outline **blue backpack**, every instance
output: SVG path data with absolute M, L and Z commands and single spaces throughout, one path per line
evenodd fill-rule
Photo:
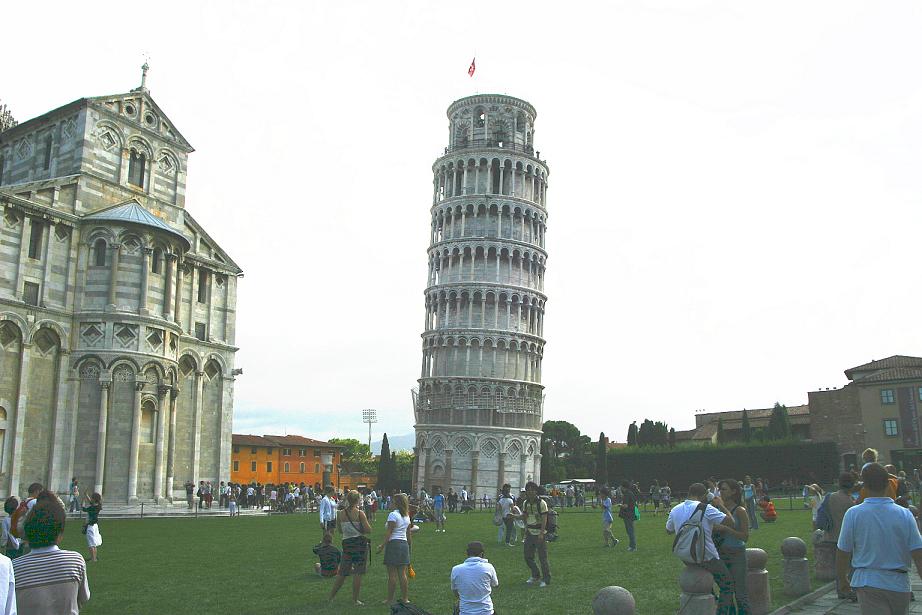
M 817 528 L 826 532 L 831 532 L 834 525 L 833 520 L 829 513 L 828 502 L 829 494 L 827 494 L 817 510 L 816 520 L 815 524 Z

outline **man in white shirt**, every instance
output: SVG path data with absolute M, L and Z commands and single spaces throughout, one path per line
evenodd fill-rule
M 690 485 L 688 499 L 674 507 L 669 514 L 666 525 L 666 532 L 673 535 L 695 514 L 696 518 L 703 513 L 700 524 L 705 536 L 705 562 L 700 566 L 710 572 L 719 588 L 717 615 L 726 615 L 731 612 L 733 604 L 734 584 L 725 563 L 720 560 L 713 538 L 713 531 L 721 531 L 721 527 L 734 527 L 733 518 L 719 497 L 715 497 L 708 503 L 708 490 L 701 482 Z
M 463 563 L 453 567 L 450 576 L 452 589 L 457 602 L 459 615 L 493 615 L 494 611 L 491 596 L 492 588 L 497 587 L 499 583 L 494 566 L 483 558 L 484 550 L 482 543 L 474 541 L 467 545 L 467 558 Z
M 325 494 L 320 503 L 319 511 L 321 528 L 323 533 L 332 532 L 335 528 L 335 522 L 337 510 L 336 504 L 333 498 L 334 489 L 331 485 L 327 485 L 324 490 Z

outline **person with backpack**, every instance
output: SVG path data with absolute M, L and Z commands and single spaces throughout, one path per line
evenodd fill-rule
M 359 508 L 361 497 L 358 491 L 352 490 L 346 495 L 347 509 L 338 511 L 336 526 L 342 537 L 342 553 L 340 566 L 328 600 L 332 602 L 348 575 L 353 575 L 352 592 L 353 605 L 360 606 L 365 605 L 359 599 L 362 577 L 366 572 L 369 555 L 371 527 L 364 513 Z
M 36 504 L 38 495 L 45 489 L 40 483 L 31 483 L 27 490 L 28 497 L 21 501 L 19 505 L 13 513 L 11 519 L 11 526 L 10 531 L 13 536 L 20 539 L 23 552 L 27 551 L 28 542 L 25 538 L 24 526 L 29 513 Z
M 746 543 L 749 538 L 749 517 L 747 509 L 742 506 L 743 493 L 742 488 L 736 480 L 730 479 L 725 479 L 718 482 L 718 491 L 720 500 L 724 502 L 728 509 L 733 522 L 733 527 L 722 525 L 715 527 L 718 531 L 716 541 L 719 557 L 726 565 L 734 583 L 734 593 L 737 611 L 737 615 L 748 615 L 752 612 L 749 602 L 746 582 L 748 569 Z
M 716 615 L 727 615 L 731 613 L 734 590 L 734 583 L 725 563 L 720 558 L 713 537 L 713 529 L 719 525 L 733 527 L 733 518 L 724 507 L 720 497 L 714 497 L 708 504 L 708 489 L 701 483 L 694 483 L 689 488 L 688 499 L 678 504 L 670 511 L 666 524 L 666 533 L 676 535 L 673 545 L 673 553 L 687 564 L 697 565 L 710 572 L 719 588 L 718 606 Z
M 855 483 L 855 476 L 850 472 L 843 472 L 839 478 L 839 490 L 826 495 L 817 512 L 815 527 L 823 531 L 822 541 L 834 544 L 838 542 L 842 524 L 846 511 L 855 504 L 852 494 Z M 841 599 L 849 599 L 856 602 L 857 596 L 853 593 L 846 593 L 841 590 L 837 577 L 836 582 L 837 595 Z
M 522 520 L 525 522 L 524 559 L 531 573 L 530 577 L 525 581 L 529 585 L 536 585 L 542 588 L 550 584 L 551 578 L 548 561 L 546 536 L 549 508 L 545 499 L 539 496 L 539 486 L 532 481 L 528 481 L 525 487 L 526 498 L 523 504 Z M 536 552 L 540 561 L 541 567 L 540 573 L 535 561 Z

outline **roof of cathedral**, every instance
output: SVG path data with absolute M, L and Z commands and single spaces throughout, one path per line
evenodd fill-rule
M 917 357 L 902 355 L 896 355 L 880 360 L 875 360 L 865 364 L 845 370 L 846 377 L 853 381 L 853 375 L 857 372 L 888 369 L 895 368 L 922 368 L 922 357 Z
M 118 222 L 136 224 L 151 227 L 180 237 L 189 245 L 189 240 L 181 233 L 171 227 L 162 220 L 152 214 L 133 199 L 95 212 L 84 217 L 85 220 Z
M 897 367 L 899 368 L 884 369 L 855 380 L 859 384 L 874 382 L 885 382 L 905 380 L 918 380 L 922 379 L 922 369 L 918 368 L 913 368 Z

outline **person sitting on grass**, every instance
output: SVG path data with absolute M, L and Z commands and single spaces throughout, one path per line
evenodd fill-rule
M 340 564 L 342 555 L 340 551 L 336 546 L 332 544 L 333 537 L 331 533 L 327 532 L 323 536 L 322 542 L 311 549 L 317 555 L 320 561 L 314 564 L 315 573 L 322 577 L 329 578 L 335 577 Z
M 761 509 L 760 516 L 764 522 L 768 523 L 775 522 L 778 516 L 774 505 L 770 497 L 766 495 L 760 500 L 758 504 Z
M 475 541 L 468 544 L 466 550 L 467 558 L 463 563 L 453 567 L 450 575 L 451 587 L 456 601 L 455 612 L 459 615 L 493 615 L 494 611 L 491 596 L 492 589 L 499 585 L 498 577 L 495 568 L 484 557 L 484 548 L 481 542 Z

